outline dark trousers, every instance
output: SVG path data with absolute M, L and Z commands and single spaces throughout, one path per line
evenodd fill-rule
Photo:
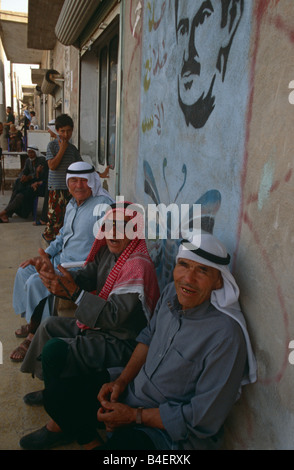
M 58 338 L 54 338 L 47 343 L 43 349 L 42 354 L 42 364 L 45 387 L 43 394 L 44 398 L 44 405 L 45 409 L 49 415 L 59 426 L 64 432 L 74 439 L 81 445 L 86 444 L 94 440 L 97 435 L 97 427 L 104 428 L 103 423 L 99 423 L 97 419 L 97 412 L 100 406 L 97 396 L 103 384 L 109 381 L 109 374 L 107 370 L 90 374 L 67 378 L 61 378 L 61 374 L 64 369 L 68 348 L 67 343 Z M 151 450 L 155 448 L 151 440 L 145 433 L 131 427 L 119 429 L 113 433 L 111 437 L 101 449 Z
M 5 209 L 7 216 L 10 217 L 15 213 L 23 218 L 27 218 L 32 211 L 33 207 L 33 201 L 36 196 L 42 196 L 42 188 L 38 188 L 36 192 L 31 188 L 31 184 L 35 181 L 33 180 L 29 183 L 22 183 L 18 178 L 14 184 L 11 197 L 7 206 Z

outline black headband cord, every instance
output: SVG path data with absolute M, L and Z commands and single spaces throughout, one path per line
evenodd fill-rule
M 95 172 L 95 168 L 93 166 L 91 169 L 79 170 L 73 170 L 67 169 L 67 174 L 87 174 Z
M 194 249 L 190 249 L 188 250 L 207 260 L 221 265 L 228 265 L 230 262 L 230 256 L 231 255 L 227 254 L 227 257 L 224 258 L 210 253 L 200 248 L 196 248 Z M 183 240 L 182 239 L 181 244 L 187 243 L 191 247 L 191 243 L 187 240 Z

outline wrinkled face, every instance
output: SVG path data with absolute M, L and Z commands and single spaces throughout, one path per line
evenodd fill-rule
M 119 212 L 115 211 L 116 212 L 112 212 L 112 219 L 111 217 L 106 220 L 103 227 L 104 233 L 106 239 L 106 243 L 110 252 L 116 255 L 121 254 L 130 242 L 131 240 L 127 237 L 125 229 L 128 222 L 129 222 L 130 218 Z
M 60 127 L 57 131 L 59 136 L 61 140 L 69 141 L 71 139 L 73 131 L 72 127 L 67 125 L 67 126 Z
M 70 194 L 74 197 L 78 205 L 80 205 L 91 196 L 92 192 L 91 188 L 88 185 L 88 181 L 86 178 L 74 177 L 70 177 L 67 182 Z
M 222 287 L 222 277 L 220 271 L 214 268 L 183 258 L 179 258 L 173 272 L 175 286 L 178 300 L 184 310 L 195 307 L 210 299 L 211 292 Z

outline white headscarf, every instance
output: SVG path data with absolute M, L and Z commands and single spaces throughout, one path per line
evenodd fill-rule
M 102 188 L 100 177 L 93 166 L 88 163 L 83 161 L 79 161 L 71 164 L 68 168 L 66 175 L 66 184 L 69 178 L 73 177 L 77 177 L 84 178 L 88 180 L 88 186 L 91 188 L 93 196 L 105 196 L 109 198 L 114 202 L 110 195 L 106 190 Z
M 255 382 L 257 377 L 257 372 L 256 362 L 247 329 L 245 319 L 241 311 L 239 303 L 239 289 L 234 278 L 229 269 L 230 258 L 224 245 L 215 237 L 208 233 L 201 233 L 201 243 L 199 235 L 190 240 L 184 241 L 180 245 L 177 258 L 184 258 L 218 269 L 221 273 L 223 280 L 223 287 L 212 291 L 210 300 L 216 309 L 226 314 L 238 322 L 242 329 L 246 341 L 248 362 L 248 369 L 242 380 L 241 385 Z M 192 252 L 193 244 L 195 248 Z
M 42 156 L 40 152 L 39 153 L 39 148 L 37 146 L 31 145 L 29 146 L 27 146 L 27 151 L 29 150 L 33 150 L 35 153 L 36 157 L 38 157 Z
M 58 135 L 58 133 L 55 127 L 55 119 L 52 119 L 48 124 L 47 128 L 51 130 L 51 132 L 53 132 L 57 137 Z

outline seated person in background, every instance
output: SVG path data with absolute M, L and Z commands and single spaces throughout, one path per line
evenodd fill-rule
M 138 238 L 138 233 L 142 233 L 142 216 L 137 205 L 117 203 L 112 205 L 102 221 L 101 231 L 94 243 L 85 266 L 72 274 L 60 267 L 61 275 L 54 271 L 47 258 L 39 266 L 39 274 L 45 285 L 53 294 L 74 300 L 78 305 L 74 318 L 58 317 L 50 317 L 39 326 L 20 371 L 31 373 L 46 383 L 39 357 L 45 345 L 47 352 L 47 363 L 51 364 L 51 373 L 56 377 L 63 376 L 90 375 L 108 367 L 125 365 L 129 359 L 136 344 L 136 336 L 150 319 L 159 296 L 159 289 L 155 269 L 143 238 Z M 25 397 L 26 404 L 36 404 L 42 402 L 42 391 L 29 394 Z
M 4 132 L 3 122 L 0 122 L 0 147 L 2 150 L 3 151 L 7 151 L 8 149 L 8 141 L 5 133 Z
M 50 258 L 55 270 L 60 263 L 69 262 L 85 261 L 95 239 L 93 228 L 99 216 L 94 215 L 95 208 L 110 205 L 113 201 L 108 192 L 102 188 L 100 179 L 93 166 L 85 162 L 75 162 L 68 167 L 66 179 L 68 188 L 72 197 L 67 206 L 64 224 L 59 234 L 46 250 L 45 257 Z M 24 357 L 39 323 L 51 314 L 53 302 L 53 296 L 43 284 L 35 267 L 40 256 L 22 262 L 15 276 L 13 296 L 13 306 L 16 314 L 24 315 L 28 323 L 15 332 L 16 336 L 27 338 L 10 356 L 13 361 L 21 362 Z
M 33 201 L 36 196 L 43 196 L 46 188 L 48 175 L 48 166 L 45 157 L 41 156 L 37 147 L 33 146 L 27 148 L 28 157 L 30 157 L 26 160 L 24 168 L 19 178 L 15 182 L 12 190 L 12 194 L 9 202 L 6 208 L 0 212 L 0 222 L 9 223 L 9 218 L 15 213 L 23 218 L 27 218 L 32 211 L 33 205 Z
M 197 248 L 198 238 L 183 242 L 180 246 L 174 271 L 174 281 L 164 289 L 150 322 L 137 338 L 138 344 L 130 360 L 119 376 L 113 368 L 91 377 L 84 376 L 68 379 L 54 376 L 51 365 L 47 362 L 46 346 L 42 354 L 46 386 L 43 396 L 45 408 L 51 419 L 43 428 L 22 438 L 20 446 L 27 449 L 48 448 L 61 442 L 77 439 L 79 443 L 89 449 L 97 444 L 97 419 L 112 433 L 107 443 L 97 448 L 111 450 L 126 450 L 216 449 L 221 447 L 224 422 L 240 393 L 241 386 L 256 381 L 256 365 L 244 319 L 238 302 L 239 290 L 228 266 L 230 258 L 224 246 L 212 234 L 202 234 L 200 248 Z M 114 381 L 101 385 L 107 376 Z
M 21 131 L 17 130 L 14 124 L 12 124 L 11 126 L 10 124 L 9 137 L 9 150 L 13 152 L 20 152 L 23 150 L 23 146 L 22 135 Z

